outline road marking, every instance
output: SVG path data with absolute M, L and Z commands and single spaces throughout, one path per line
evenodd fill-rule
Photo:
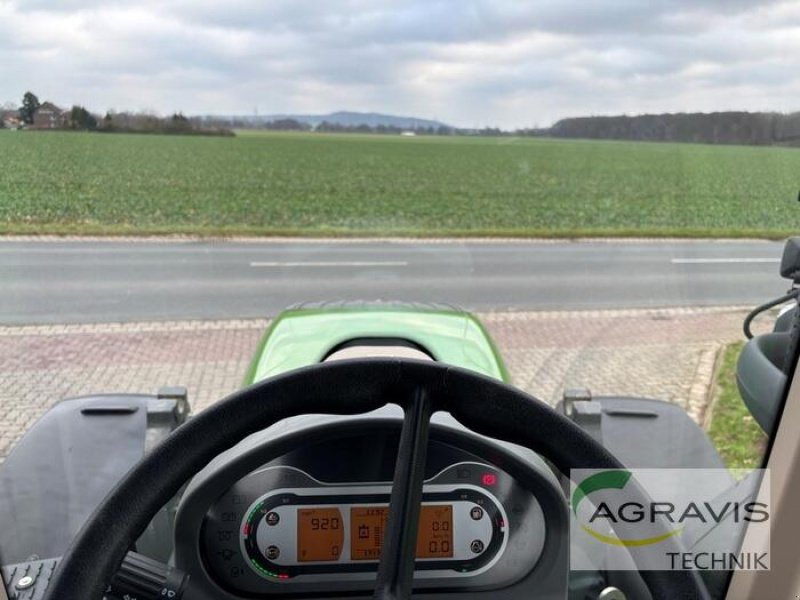
M 307 261 L 285 262 L 260 262 L 250 262 L 250 267 L 347 267 L 404 267 L 410 264 L 405 261 Z
M 672 258 L 671 261 L 674 264 L 736 264 L 759 263 L 779 263 L 781 259 L 775 258 Z

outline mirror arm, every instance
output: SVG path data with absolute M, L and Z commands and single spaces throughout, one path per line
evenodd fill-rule
M 743 325 L 743 330 L 745 335 L 748 339 L 752 339 L 754 337 L 750 327 L 753 320 L 760 314 L 778 305 L 791 300 L 796 300 L 800 294 L 800 288 L 797 287 L 797 282 L 795 282 L 789 292 L 778 298 L 758 306 L 749 313 L 744 320 Z

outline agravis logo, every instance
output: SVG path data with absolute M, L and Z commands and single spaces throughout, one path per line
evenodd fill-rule
M 737 482 L 726 469 L 633 469 L 591 470 L 584 469 L 571 471 L 573 486 L 570 498 L 572 547 L 581 551 L 571 557 L 580 570 L 599 564 L 613 565 L 615 569 L 663 570 L 684 569 L 769 569 L 769 483 L 767 470 L 755 470 Z M 745 531 L 749 531 L 747 544 L 743 543 Z

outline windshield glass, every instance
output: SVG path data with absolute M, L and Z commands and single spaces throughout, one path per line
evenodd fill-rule
M 781 3 L 586 3 L 420 2 L 166 3 L 0 2 L 0 389 L 0 564 L 8 566 L 61 557 L 94 507 L 131 467 L 184 422 L 243 387 L 322 362 L 386 356 L 442 362 L 520 389 L 546 404 L 609 451 L 657 497 L 644 470 L 708 470 L 706 496 L 663 499 L 665 503 L 724 501 L 732 490 L 753 502 L 796 359 L 800 318 L 793 286 L 800 270 L 797 234 L 800 115 L 797 100 L 797 6 Z M 577 599 L 610 587 L 641 591 L 635 564 L 630 574 L 602 543 L 604 534 L 594 534 L 588 551 L 573 537 L 568 592 Z M 177 496 L 164 526 L 134 548 L 152 559 L 176 563 L 171 520 L 182 501 Z M 691 564 L 713 597 L 722 598 L 735 563 L 697 564 Z M 580 497 L 569 493 L 569 473 L 553 472 L 564 488 L 574 531 L 581 531 Z M 681 543 L 695 549 L 714 537 L 687 524 Z M 718 550 L 738 555 L 741 529 L 733 529 Z M 29 570 L 3 571 L 12 589 Z M 449 551 L 438 546 L 417 558 L 439 559 Z M 695 485 L 673 479 L 664 494 Z M 43 518 L 45 503 L 60 507 Z

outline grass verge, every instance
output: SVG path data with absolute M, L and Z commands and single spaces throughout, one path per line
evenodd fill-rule
M 715 396 L 711 421 L 708 433 L 713 444 L 729 469 L 749 469 L 758 468 L 761 464 L 767 441 L 767 437 L 746 408 L 737 388 L 735 376 L 737 361 L 742 349 L 743 343 L 736 343 L 727 346 L 724 350 L 715 377 Z
M 618 238 L 703 239 L 755 239 L 779 241 L 796 234 L 796 230 L 738 229 L 682 229 L 678 228 L 638 229 L 627 228 L 609 229 L 580 228 L 559 230 L 529 228 L 487 229 L 443 229 L 439 228 L 413 229 L 376 228 L 354 229 L 326 227 L 306 228 L 278 227 L 265 227 L 242 225 L 220 226 L 198 225 L 150 225 L 83 223 L 0 223 L 0 236 L 29 235 L 124 237 L 171 236 L 190 236 L 202 238 L 265 237 L 317 238 L 324 237 L 351 239 L 378 237 L 419 239 L 436 238 L 474 239 L 478 238 L 539 239 L 561 239 L 565 240 Z

